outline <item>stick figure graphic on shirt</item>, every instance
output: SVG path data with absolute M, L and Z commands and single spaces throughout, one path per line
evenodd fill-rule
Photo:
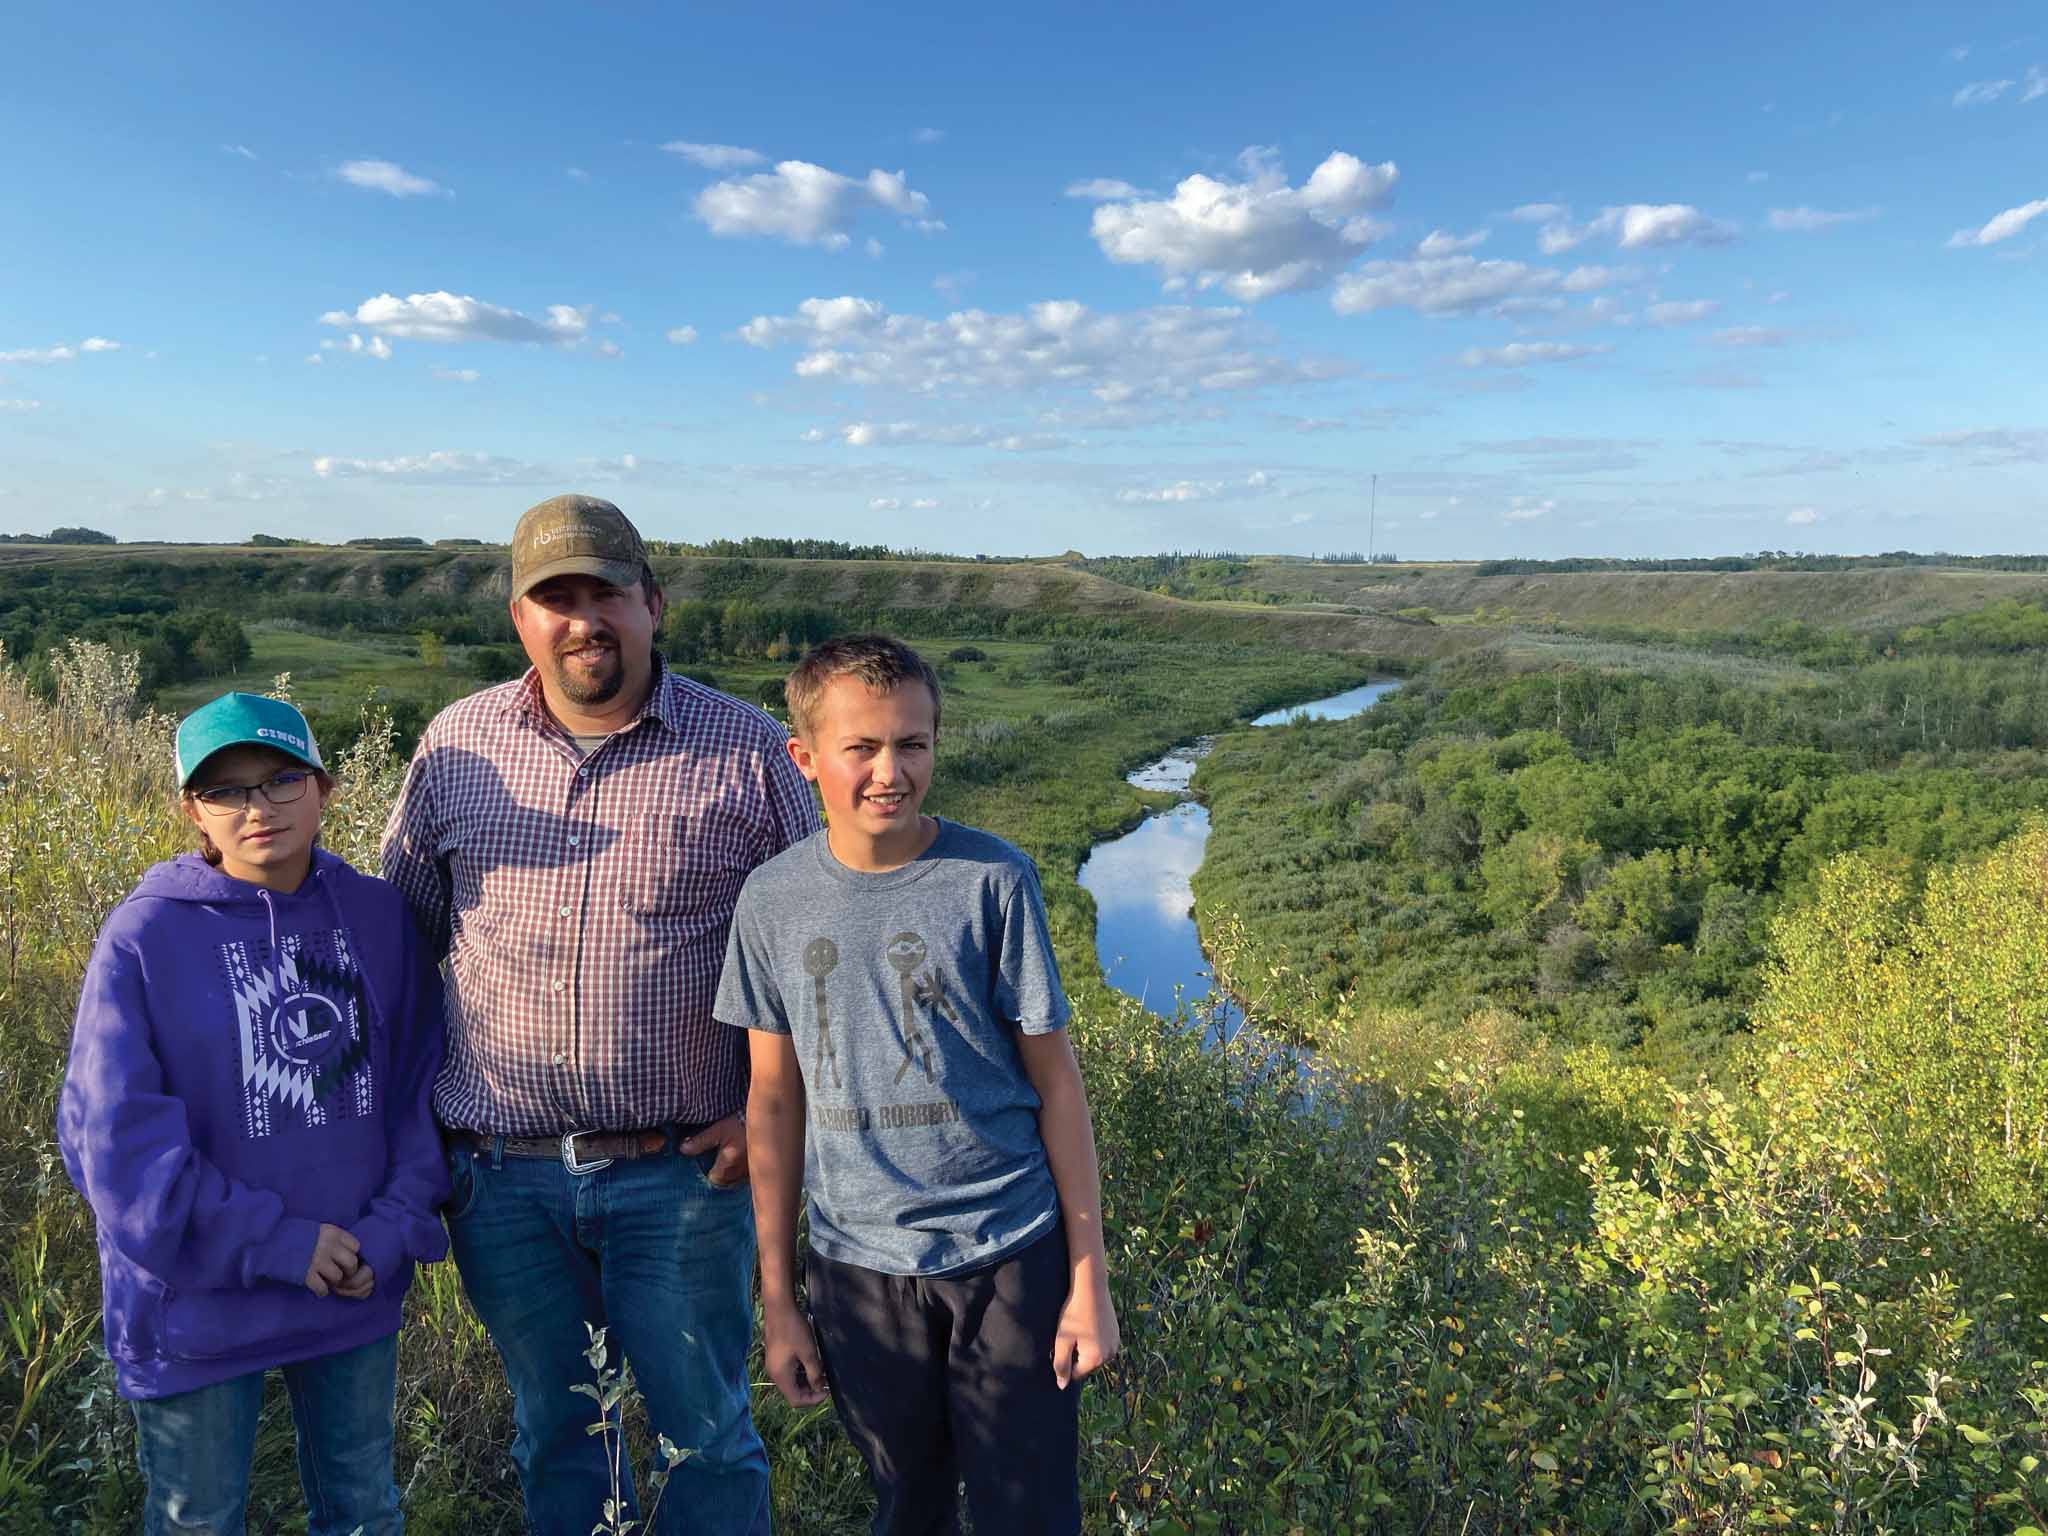
M 802 956 L 804 968 L 813 979 L 815 1011 L 818 1025 L 817 1053 L 820 1073 L 829 1069 L 833 1087 L 844 1087 L 830 1030 L 826 977 L 836 968 L 839 958 L 836 945 L 830 938 L 820 937 L 811 941 L 805 948 Z
M 918 1000 L 914 974 L 924 963 L 928 954 L 927 942 L 916 932 L 904 932 L 896 935 L 889 941 L 885 954 L 889 963 L 899 974 L 902 998 L 902 1015 L 901 1026 L 904 1060 L 893 1080 L 900 1084 L 913 1064 L 921 1063 L 927 1082 L 936 1081 L 931 1062 L 932 1043 L 924 1033 L 918 1014 Z

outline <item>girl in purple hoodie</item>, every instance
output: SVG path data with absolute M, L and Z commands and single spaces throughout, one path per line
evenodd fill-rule
M 265 1370 L 282 1367 L 294 1415 L 310 1536 L 396 1536 L 402 1529 L 392 1460 L 397 1328 L 413 1265 L 442 1259 L 447 1239 L 436 1213 L 448 1190 L 429 1098 L 443 1049 L 440 979 L 418 943 L 398 891 L 315 846 L 321 810 L 333 787 L 303 715 L 281 700 L 230 693 L 187 717 L 176 736 L 182 810 L 198 829 L 201 851 L 154 866 L 103 926 L 85 978 L 57 1120 L 65 1167 L 96 1215 L 107 1350 L 135 1414 L 146 1495 L 143 1531 L 241 1534 Z

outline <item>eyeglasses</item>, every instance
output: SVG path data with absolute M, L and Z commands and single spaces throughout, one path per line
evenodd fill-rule
M 255 785 L 221 785 L 193 793 L 193 797 L 209 812 L 222 815 L 246 811 L 252 794 L 260 791 L 264 799 L 273 806 L 291 803 L 303 798 L 310 773 L 285 770 Z

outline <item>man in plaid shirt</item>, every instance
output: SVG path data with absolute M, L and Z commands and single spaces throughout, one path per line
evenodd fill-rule
M 661 1534 L 768 1532 L 768 1471 L 748 1407 L 753 1229 L 741 1111 L 747 1091 L 744 1042 L 710 1016 L 735 901 L 748 872 L 820 825 L 810 790 L 785 754 L 786 732 L 764 712 L 668 672 L 652 649 L 664 602 L 636 529 L 609 501 L 562 495 L 528 510 L 514 532 L 511 615 L 533 670 L 447 707 L 426 728 L 384 837 L 382 873 L 405 893 L 423 935 L 446 964 L 448 1051 L 433 1097 L 449 1146 L 451 1246 L 468 1295 L 503 1358 L 515 1398 L 515 1458 L 535 1536 L 584 1536 L 601 1517 L 612 1479 L 590 1400 L 570 1388 L 592 1381 L 586 1324 L 608 1328 L 613 1357 L 628 1356 L 656 1430 L 687 1451 L 658 1513 Z

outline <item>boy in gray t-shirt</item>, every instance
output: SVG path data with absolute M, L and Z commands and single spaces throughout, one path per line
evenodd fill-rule
M 827 642 L 808 655 L 788 680 L 794 762 L 821 790 L 829 826 L 753 871 L 738 901 L 715 1017 L 752 1031 L 748 1147 L 761 1256 L 766 1366 L 777 1387 L 798 1407 L 831 1397 L 876 1486 L 876 1533 L 954 1529 L 963 1478 L 977 1534 L 1078 1532 L 1076 1383 L 1117 1351 L 1119 1331 L 1108 1293 L 1094 1143 L 1035 871 L 1027 857 L 998 837 L 919 813 L 931 774 L 941 695 L 936 675 L 907 645 L 869 634 Z M 793 1285 L 799 1191 L 809 1194 L 808 1323 Z

